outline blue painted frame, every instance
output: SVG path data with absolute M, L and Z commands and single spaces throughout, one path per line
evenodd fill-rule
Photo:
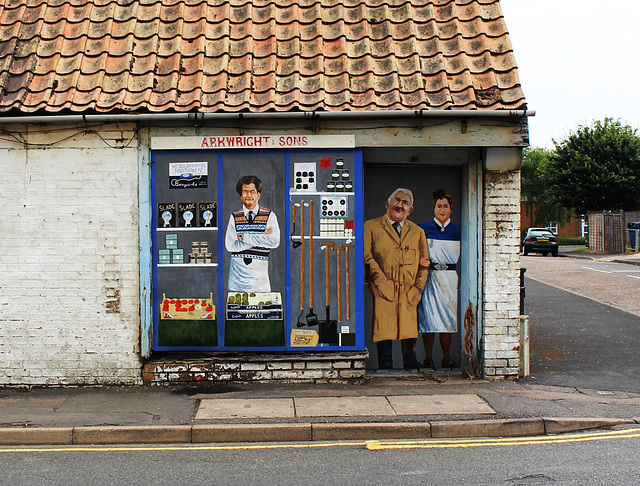
M 152 285 L 153 289 L 152 307 L 149 314 L 153 323 L 153 351 L 226 351 L 265 352 L 292 351 L 361 351 L 365 349 L 364 320 L 364 288 L 362 284 L 364 280 L 364 264 L 355 264 L 355 324 L 356 342 L 354 346 L 291 347 L 290 340 L 292 319 L 290 305 L 286 305 L 285 320 L 285 347 L 226 347 L 224 341 L 224 321 L 219 317 L 224 315 L 220 310 L 220 302 L 225 303 L 224 286 L 224 268 L 220 263 L 217 268 L 218 298 L 218 346 L 213 347 L 197 346 L 159 346 L 157 341 L 158 327 L 157 265 L 158 261 L 157 250 L 157 234 L 154 222 L 154 213 L 156 206 L 156 187 L 155 172 L 152 168 L 150 172 L 151 182 L 151 205 L 149 213 L 151 220 Z M 276 153 L 283 154 L 285 158 L 285 188 L 290 188 L 290 155 L 294 153 L 317 152 L 322 151 L 329 155 L 333 153 L 352 153 L 354 158 L 354 213 L 355 217 L 354 240 L 355 262 L 364 262 L 362 239 L 364 220 L 363 193 L 363 158 L 361 149 L 337 149 L 329 148 L 325 150 L 317 149 L 232 150 L 170 150 L 152 151 L 150 163 L 154 164 L 157 156 L 164 156 L 178 153 L 183 154 L 216 154 L 217 158 L 218 230 L 218 262 L 223 262 L 224 257 L 223 202 L 221 196 L 223 192 L 223 159 L 225 154 L 268 153 L 272 154 Z M 291 292 L 291 260 L 290 245 L 286 245 L 286 286 L 287 298 Z M 291 230 L 289 218 L 285 219 L 285 235 L 289 235 Z M 285 213 L 290 214 L 290 198 L 285 198 Z

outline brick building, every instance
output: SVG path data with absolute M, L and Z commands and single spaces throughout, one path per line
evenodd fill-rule
M 573 214 L 569 222 L 563 225 L 557 225 L 553 228 L 556 235 L 561 238 L 575 238 L 583 236 L 584 226 L 581 218 Z M 526 201 L 522 201 L 520 219 L 521 231 L 523 231 L 527 228 L 537 226 L 533 223 L 535 215 L 535 206 Z
M 470 373 L 493 377 L 516 376 L 518 371 L 520 183 L 521 151 L 528 143 L 527 109 L 499 0 L 342 3 L 192 2 L 160 0 L 149 2 L 23 3 L 0 6 L 0 96 L 2 217 L 0 221 L 0 385 L 127 384 L 149 381 L 224 380 L 361 380 L 366 369 L 375 367 L 371 337 L 371 297 L 364 287 L 362 221 L 384 214 L 385 199 L 396 186 L 412 188 L 416 198 L 411 219 L 418 223 L 432 219 L 431 193 L 445 185 L 458 201 L 452 216 L 462 227 L 455 354 Z M 246 314 L 239 320 L 233 312 L 268 311 L 266 303 L 230 303 L 233 293 L 227 283 L 232 256 L 225 249 L 225 225 L 239 204 L 234 190 L 238 175 L 258 171 L 266 183 L 262 201 L 279 217 L 281 242 L 269 257 L 272 284 L 279 292 L 273 321 Z M 330 337 L 299 317 L 311 314 L 309 293 L 324 314 L 326 289 L 327 317 L 339 325 Z M 210 204 L 218 221 L 215 228 L 199 209 L 186 219 L 186 209 L 163 219 L 170 204 Z M 319 176 L 312 189 L 296 187 L 298 173 L 309 166 Z M 321 214 L 320 205 L 347 203 L 343 218 Z M 177 308 L 180 300 L 196 300 L 195 310 Z M 166 315 L 188 313 L 191 319 L 164 320 Z M 465 315 L 474 323 L 473 333 L 466 336 Z M 334 182 L 354 185 L 335 193 Z M 315 224 L 310 226 L 312 202 L 316 203 Z M 331 270 L 324 271 L 324 257 L 330 258 Z

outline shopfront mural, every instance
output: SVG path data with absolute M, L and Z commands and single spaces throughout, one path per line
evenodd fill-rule
M 392 164 L 377 163 L 366 165 L 364 182 L 366 189 L 365 201 L 364 254 L 368 290 L 365 294 L 365 303 L 367 334 L 367 347 L 371 353 L 366 367 L 382 369 L 403 368 L 459 367 L 460 335 L 458 323 L 460 319 L 459 290 L 461 227 L 453 221 L 460 220 L 460 213 L 454 202 L 460 195 L 460 169 L 456 167 L 437 167 L 415 164 Z M 439 346 L 433 345 L 438 335 Z
M 362 233 L 362 159 L 359 151 L 322 149 L 282 151 L 272 150 L 211 150 L 208 143 L 202 150 L 157 151 L 153 153 L 152 190 L 154 213 L 153 242 L 154 350 L 273 350 L 364 349 L 364 313 L 356 301 L 362 302 L 362 266 L 362 248 L 358 241 Z M 313 144 L 318 140 L 310 137 L 304 142 Z

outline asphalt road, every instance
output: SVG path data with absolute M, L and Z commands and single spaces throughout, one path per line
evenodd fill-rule
M 640 267 L 635 265 L 595 262 L 577 259 L 530 256 L 522 258 L 522 267 L 526 267 L 525 282 L 526 289 L 525 312 L 530 318 L 531 381 L 543 384 L 595 389 L 603 392 L 614 391 L 640 392 L 640 353 L 638 349 L 638 336 L 640 332 L 640 278 Z
M 20 486 L 45 484 L 49 486 L 134 485 L 275 485 L 282 486 L 383 484 L 387 486 L 422 486 L 431 484 L 516 485 L 543 485 L 638 484 L 640 480 L 640 429 L 636 428 L 614 432 L 593 433 L 564 436 L 508 439 L 440 440 L 394 442 L 244 445 L 222 446 L 145 448 L 110 450 L 90 449 L 0 452 L 1 484 Z
M 533 279 L 601 303 L 607 304 L 617 309 L 640 316 L 640 265 L 628 264 L 604 261 L 595 261 L 587 259 L 562 257 L 556 258 L 537 255 L 521 256 L 521 267 L 527 269 L 524 280 Z

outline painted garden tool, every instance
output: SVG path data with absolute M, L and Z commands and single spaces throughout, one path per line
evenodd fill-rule
M 334 243 L 332 242 L 321 242 L 321 248 L 325 250 L 326 263 L 325 266 L 325 280 L 326 320 L 319 322 L 319 343 L 337 344 L 337 324 L 335 320 L 332 321 L 330 317 L 330 295 L 331 291 L 330 284 L 330 250 Z
M 292 231 L 290 237 L 291 243 L 292 241 L 292 246 L 294 249 L 297 248 L 302 244 L 300 243 L 302 242 L 294 241 L 293 237 L 295 233 L 296 221 L 297 209 L 300 205 L 299 203 L 295 203 L 293 206 L 292 215 Z
M 337 283 L 338 305 L 338 317 L 337 322 L 340 323 L 342 319 L 342 282 L 341 259 L 341 251 L 345 250 L 345 246 L 334 246 L 333 250 L 337 252 Z
M 313 219 L 314 208 L 313 203 L 313 199 L 309 203 L 309 217 L 310 221 L 309 228 L 309 296 L 309 305 L 310 307 L 309 312 L 306 317 L 307 326 L 313 326 L 318 325 L 318 316 L 314 313 L 313 294 L 314 293 L 313 286 L 314 271 L 313 262 L 313 236 L 314 232 Z
M 300 215 L 300 223 L 301 227 L 300 234 L 301 241 L 300 254 L 300 305 L 301 311 L 299 317 L 298 315 L 297 327 L 302 327 L 306 324 L 301 320 L 304 312 L 304 262 L 305 245 L 304 236 L 304 203 L 303 199 L 300 203 L 301 212 Z
M 350 319 L 350 264 L 349 249 L 354 247 L 354 244 L 346 244 L 342 246 L 344 246 L 345 250 L 345 257 L 346 263 L 345 262 L 346 271 L 346 320 L 349 321 Z

